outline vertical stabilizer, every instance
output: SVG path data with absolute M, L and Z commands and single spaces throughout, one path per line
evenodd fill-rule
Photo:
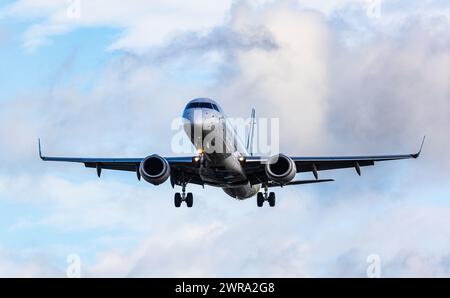
M 246 149 L 250 156 L 253 156 L 253 147 L 254 131 L 255 123 L 256 125 L 255 118 L 255 109 L 253 108 L 251 113 L 251 117 L 249 129 L 246 142 Z

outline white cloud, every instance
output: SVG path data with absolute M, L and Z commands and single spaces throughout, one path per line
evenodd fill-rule
M 325 118 L 327 110 L 325 101 L 329 92 L 328 83 L 327 67 L 329 63 L 330 31 L 323 17 L 317 13 L 301 11 L 287 4 L 270 6 L 262 12 L 245 5 L 236 5 L 230 26 L 238 31 L 245 31 L 249 26 L 265 26 L 272 36 L 277 47 L 274 51 L 258 48 L 247 51 L 237 51 L 234 63 L 238 72 L 228 77 L 221 83 L 216 96 L 232 102 L 239 98 L 245 98 L 249 109 L 252 105 L 257 107 L 258 114 L 268 117 L 280 117 L 282 127 L 295 127 L 295 134 L 309 140 L 308 145 L 315 149 L 324 141 L 316 136 L 324 135 Z M 296 139 L 289 138 L 289 143 L 294 146 L 306 143 L 300 138 Z M 230 104 L 234 112 L 239 112 L 243 107 Z M 282 140 L 286 145 L 288 138 L 293 134 L 285 134 Z
M 32 51 L 49 42 L 52 37 L 64 34 L 78 28 L 100 26 L 117 28 L 123 30 L 123 35 L 111 44 L 109 50 L 125 50 L 137 53 L 143 53 L 153 47 L 169 40 L 174 34 L 192 31 L 208 31 L 230 17 L 227 12 L 233 2 L 231 0 L 217 2 L 212 5 L 210 1 L 202 0 L 187 1 L 176 0 L 168 1 L 154 0 L 150 1 L 142 0 L 134 0 L 125 2 L 117 0 L 110 1 L 96 0 L 87 1 L 83 0 L 64 1 L 54 0 L 19 0 L 0 9 L 0 18 L 22 18 L 32 22 L 24 34 L 24 46 L 28 51 Z M 401 0 L 394 1 L 356 0 L 325 1 L 309 0 L 305 1 L 285 0 L 279 1 L 261 0 L 235 1 L 234 4 L 246 3 L 252 6 L 269 7 L 275 5 L 289 7 L 297 6 L 309 10 L 317 11 L 329 17 L 340 19 L 345 22 L 357 16 L 360 25 L 369 22 L 369 26 L 373 29 L 389 31 L 402 25 L 413 17 L 418 16 L 432 18 L 450 16 L 450 9 L 438 1 L 422 1 L 413 3 Z M 372 7 L 379 7 L 380 16 L 371 16 Z
M 367 265 L 366 259 L 369 254 L 379 254 L 382 264 L 382 276 L 417 276 L 428 277 L 449 276 L 447 247 L 450 243 L 440 229 L 449 225 L 447 212 L 438 207 L 421 207 L 413 196 L 408 196 L 396 201 L 389 197 L 375 196 L 362 193 L 359 199 L 349 201 L 342 197 L 335 197 L 336 203 L 327 204 L 319 197 L 302 194 L 300 199 L 294 191 L 284 192 L 278 209 L 254 210 L 244 214 L 224 216 L 217 213 L 214 219 L 201 215 L 201 223 L 186 222 L 177 227 L 165 226 L 154 233 L 150 233 L 140 244 L 128 251 L 114 249 L 98 253 L 94 262 L 86 264 L 83 270 L 87 276 L 177 277 L 225 277 L 238 276 L 247 277 L 352 276 L 365 277 Z
M 111 45 L 110 49 L 129 50 L 135 52 L 141 52 L 147 50 L 152 46 L 159 44 L 166 40 L 170 34 L 192 30 L 206 30 L 220 23 L 224 20 L 230 1 L 221 1 L 213 4 L 209 1 L 197 0 L 187 2 L 181 0 L 167 1 L 155 0 L 151 1 L 141 0 L 134 0 L 125 2 L 117 0 L 109 1 L 98 0 L 80 1 L 79 17 L 72 13 L 73 5 L 79 1 L 75 0 L 68 2 L 56 0 L 20 0 L 5 8 L 0 14 L 7 17 L 19 17 L 32 20 L 33 24 L 28 28 L 24 35 L 24 44 L 26 49 L 33 50 L 45 43 L 53 36 L 60 35 L 81 27 L 94 27 L 99 26 L 112 27 L 124 30 L 124 35 Z
M 57 277 L 61 277 L 61 271 L 57 267 L 52 265 L 52 260 L 50 260 L 46 257 L 42 255 L 34 255 L 32 256 L 15 252 L 5 250 L 0 248 L 0 277 L 5 278 L 19 277 L 22 278 L 26 277 L 29 278 Z

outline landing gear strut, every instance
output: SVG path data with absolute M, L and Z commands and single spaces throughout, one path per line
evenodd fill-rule
M 186 202 L 187 207 L 191 208 L 193 205 L 193 194 L 189 192 L 187 194 L 186 191 L 186 184 L 184 181 L 182 184 L 182 192 L 180 193 L 175 193 L 174 197 L 174 201 L 175 207 L 179 208 L 180 207 L 182 202 Z
M 270 207 L 274 207 L 275 205 L 276 200 L 275 197 L 275 193 L 273 192 L 268 193 L 268 188 L 266 184 L 264 187 L 264 193 L 259 192 L 258 194 L 257 192 L 257 205 L 258 207 L 262 207 L 265 201 L 268 201 Z

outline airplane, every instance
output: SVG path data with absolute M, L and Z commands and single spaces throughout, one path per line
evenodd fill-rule
M 357 174 L 361 177 L 361 168 L 367 166 L 373 166 L 376 162 L 409 159 L 417 159 L 421 154 L 425 138 L 423 138 L 419 151 L 413 154 L 358 156 L 328 156 L 316 157 L 288 156 L 281 153 L 270 156 L 254 156 L 252 151 L 255 119 L 255 109 L 252 110 L 250 127 L 245 147 L 239 140 L 235 130 L 227 124 L 227 119 L 222 109 L 216 101 L 208 98 L 196 98 L 187 103 L 182 115 L 184 130 L 198 153 L 191 156 L 181 157 L 165 157 L 155 154 L 140 158 L 96 158 L 43 156 L 40 139 L 38 140 L 39 156 L 43 161 L 49 161 L 83 163 L 87 168 L 95 168 L 99 178 L 103 169 L 135 172 L 139 180 L 143 179 L 147 182 L 155 185 L 159 185 L 169 180 L 172 187 L 181 186 L 181 191 L 174 194 L 174 206 L 179 208 L 184 201 L 190 209 L 193 205 L 193 194 L 185 191 L 188 184 L 205 185 L 222 188 L 224 192 L 235 199 L 242 200 L 256 196 L 257 207 L 262 207 L 266 201 L 270 207 L 274 207 L 276 200 L 274 192 L 269 192 L 269 188 L 328 182 L 335 181 L 331 179 L 319 179 L 319 171 L 347 168 L 354 168 Z M 295 174 L 311 171 L 315 179 L 309 180 L 294 180 Z M 223 133 L 214 139 L 206 139 L 212 127 Z M 226 149 L 223 153 L 218 150 L 209 150 L 217 141 Z M 192 133 L 200 130 L 200 134 Z

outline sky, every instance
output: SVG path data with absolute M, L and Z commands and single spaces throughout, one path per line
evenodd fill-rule
M 371 256 L 378 256 L 381 277 L 450 277 L 450 147 L 450 13 L 449 1 L 361 0 L 350 1 L 239 0 L 214 2 L 203 0 L 184 1 L 4 0 L 0 1 L 0 277 L 65 277 L 74 255 L 80 260 L 81 277 L 366 277 Z M 104 171 L 100 180 L 94 170 L 76 164 L 44 163 L 38 158 L 37 140 L 40 136 L 45 155 L 117 157 L 144 157 L 152 154 L 171 155 L 172 120 L 180 115 L 188 99 L 207 96 L 219 102 L 229 117 L 248 117 L 253 106 L 258 116 L 280 118 L 280 151 L 296 155 L 342 155 L 412 153 L 418 150 L 423 135 L 428 136 L 420 159 L 385 163 L 363 169 L 361 178 L 351 169 L 319 173 L 321 178 L 337 179 L 327 184 L 287 187 L 277 191 L 277 208 L 257 208 L 255 199 L 236 201 L 219 189 L 189 185 L 188 190 L 194 193 L 194 208 L 173 208 L 173 188 L 167 183 L 157 187 L 136 179 L 133 173 Z M 312 173 L 297 174 L 298 179 L 312 179 Z

